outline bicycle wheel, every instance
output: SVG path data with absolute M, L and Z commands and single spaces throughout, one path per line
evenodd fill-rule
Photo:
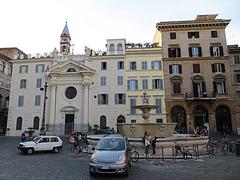
M 81 148 L 78 146 L 76 147 L 74 147 L 73 152 L 75 154 L 79 154 L 81 152 Z
M 89 154 L 91 151 L 89 147 L 87 146 L 85 146 L 84 151 L 85 152 Z
M 136 151 L 132 151 L 131 154 L 131 159 L 133 162 L 137 162 L 139 158 L 139 153 Z

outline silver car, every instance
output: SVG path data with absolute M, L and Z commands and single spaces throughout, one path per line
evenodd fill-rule
M 128 146 L 127 140 L 126 138 L 116 134 L 114 135 L 109 135 L 101 138 L 97 145 L 93 154 L 90 160 L 89 167 L 89 171 L 90 175 L 101 174 L 122 174 L 127 176 L 129 171 L 129 167 L 131 166 L 129 156 L 130 152 Z

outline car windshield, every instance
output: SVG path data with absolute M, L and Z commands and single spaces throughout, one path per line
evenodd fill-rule
M 125 148 L 125 143 L 124 139 L 120 138 L 103 138 L 99 143 L 97 149 L 98 150 L 124 150 Z
M 39 139 L 41 139 L 41 137 L 36 137 L 32 140 L 35 142 L 38 142 Z

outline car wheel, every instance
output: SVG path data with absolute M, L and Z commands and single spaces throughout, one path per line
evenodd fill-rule
M 59 149 L 60 148 L 56 147 L 54 148 L 53 149 L 54 154 L 55 153 L 59 153 Z
M 28 150 L 27 148 L 27 154 L 30 154 L 28 155 L 33 154 L 34 151 L 33 148 L 29 148 Z

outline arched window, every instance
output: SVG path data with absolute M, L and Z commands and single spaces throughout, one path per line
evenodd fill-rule
M 9 65 L 8 68 L 8 75 L 12 75 L 12 65 Z
M 123 115 L 119 115 L 117 118 L 117 123 L 125 123 L 125 117 Z
M 231 113 L 228 107 L 221 105 L 223 106 L 218 106 L 215 111 L 217 131 L 223 133 L 223 134 L 226 133 L 230 133 L 232 130 Z
M 76 69 L 72 68 L 70 68 L 66 71 L 69 72 L 76 72 Z
M 100 118 L 100 129 L 105 129 L 106 127 L 106 116 L 102 115 Z
M 109 49 L 110 51 L 114 51 L 115 49 L 115 48 L 114 44 L 110 44 Z
M 122 44 L 118 44 L 117 47 L 117 51 L 122 51 Z
M 22 130 L 22 117 L 18 117 L 17 119 L 16 126 L 16 130 Z
M 35 117 L 34 118 L 33 125 L 33 129 L 38 130 L 39 128 L 39 117 L 37 116 Z
M 5 68 L 5 64 L 3 60 L 1 61 L 0 62 L 0 71 L 3 72 L 4 72 Z

